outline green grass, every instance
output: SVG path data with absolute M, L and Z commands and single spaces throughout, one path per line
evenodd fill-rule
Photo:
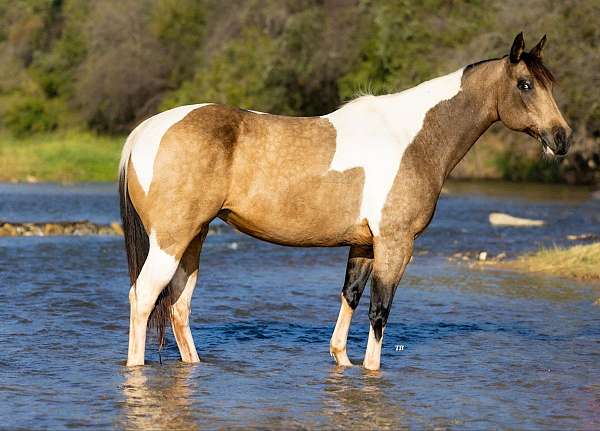
M 124 142 L 124 137 L 101 136 L 90 132 L 74 131 L 62 131 L 53 133 L 34 135 L 23 138 L 17 138 L 7 133 L 0 133 L 0 181 L 41 181 L 64 182 L 109 182 L 116 181 L 121 148 Z
M 563 277 L 567 277 L 585 280 L 600 280 L 600 242 L 586 245 L 578 245 L 566 248 L 561 248 L 557 247 L 548 249 L 543 249 L 531 254 L 523 256 L 511 262 L 507 262 L 505 265 L 511 268 L 533 272 L 545 273 Z

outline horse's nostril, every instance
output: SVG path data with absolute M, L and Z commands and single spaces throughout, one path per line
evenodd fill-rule
M 565 155 L 568 151 L 570 144 L 570 134 L 568 134 L 565 128 L 561 127 L 553 127 L 552 132 L 556 155 L 561 155 L 559 156 Z
M 567 138 L 567 135 L 565 129 L 561 127 L 555 127 L 553 130 L 553 136 L 556 143 L 561 143 L 566 142 Z

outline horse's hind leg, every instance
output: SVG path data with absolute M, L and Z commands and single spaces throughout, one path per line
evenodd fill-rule
M 197 282 L 199 267 L 199 257 L 202 245 L 206 237 L 208 230 L 208 224 L 205 224 L 200 233 L 188 246 L 180 262 L 177 270 L 171 281 L 176 300 L 172 306 L 171 320 L 173 331 L 181 356 L 182 362 L 191 363 L 199 362 L 199 358 L 196 350 L 189 323 L 189 319 L 192 295 Z
M 174 246 L 169 250 L 172 254 L 166 252 L 158 245 L 155 232 L 149 238 L 149 250 L 148 255 L 134 286 L 131 287 L 129 295 L 131 313 L 130 318 L 130 332 L 129 341 L 128 366 L 143 365 L 144 361 L 146 334 L 148 319 L 161 292 L 171 280 L 179 264 L 179 260 L 174 257 L 181 254 L 177 250 L 186 247 L 187 243 L 182 247 Z
M 350 366 L 352 365 L 348 358 L 346 348 L 348 333 L 353 313 L 359 302 L 372 269 L 373 252 L 372 247 L 352 246 L 350 250 L 347 265 L 344 285 L 342 290 L 341 301 L 341 306 L 338 318 L 330 343 L 330 355 L 335 358 L 337 364 L 341 366 Z

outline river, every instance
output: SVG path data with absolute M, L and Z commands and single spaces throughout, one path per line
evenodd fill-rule
M 192 366 L 181 363 L 171 334 L 160 359 L 153 340 L 148 343 L 146 367 L 126 369 L 129 288 L 122 237 L 0 237 L 0 429 L 250 429 L 254 428 L 453 429 L 600 429 L 600 307 L 592 304 L 600 295 L 600 285 L 544 276 L 474 268 L 447 260 L 453 253 L 486 251 L 492 256 L 502 252 L 511 256 L 543 246 L 566 245 L 568 234 L 600 233 L 600 200 L 594 200 L 589 190 L 556 186 L 452 182 L 441 199 L 430 228 L 417 240 L 415 256 L 398 290 L 385 335 L 381 372 L 368 372 L 359 367 L 337 369 L 329 355 L 329 340 L 339 308 L 339 295 L 344 276 L 346 249 L 308 249 L 274 246 L 223 228 L 208 237 L 202 255 L 202 269 L 192 308 L 192 330 L 202 362 Z M 115 185 L 1 185 L 0 220 L 17 221 L 89 220 L 105 224 L 119 218 Z M 356 363 L 361 363 L 368 332 L 368 290 L 355 316 L 349 338 L 349 358 Z M 500 228 L 489 225 L 488 216 L 493 210 L 546 221 L 546 226 L 534 228 Z

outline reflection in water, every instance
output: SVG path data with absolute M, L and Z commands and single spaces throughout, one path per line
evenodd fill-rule
M 511 298 L 537 300 L 542 299 L 555 302 L 593 301 L 600 295 L 600 281 L 589 281 L 567 280 L 540 273 L 523 273 L 515 271 L 510 272 L 500 267 L 482 265 L 477 263 L 470 264 L 458 264 L 457 267 L 462 266 L 469 269 L 468 272 L 451 268 L 440 275 L 434 277 L 435 283 L 442 285 L 452 285 L 456 289 L 474 294 L 489 294 L 500 295 Z M 420 284 L 425 281 L 424 277 L 413 277 L 409 274 L 406 280 L 410 278 Z M 480 273 L 480 277 L 474 277 L 476 273 Z M 427 275 L 432 278 L 432 273 Z
M 182 364 L 178 366 L 166 367 L 155 367 L 151 365 L 146 367 L 138 367 L 125 370 L 124 375 L 123 393 L 125 398 L 122 415 L 122 426 L 127 429 L 157 429 L 194 430 L 198 428 L 192 407 L 190 382 L 193 366 Z
M 592 194 L 593 188 L 589 187 L 576 187 L 560 184 L 529 183 L 524 186 L 522 183 L 517 183 L 494 181 L 470 181 L 452 180 L 445 183 L 445 188 L 450 194 L 471 196 L 478 195 L 495 198 L 515 199 L 515 197 L 532 202 L 557 201 L 557 200 L 577 203 L 590 199 Z
M 352 429 L 358 427 L 376 429 L 405 429 L 409 427 L 404 418 L 407 414 L 398 399 L 389 399 L 388 394 L 390 390 L 395 392 L 394 385 L 383 372 L 362 370 L 357 367 L 349 369 L 342 369 L 338 367 L 332 367 L 331 371 L 324 381 L 324 402 L 322 415 L 328 418 L 330 426 L 343 429 Z M 346 374 L 358 374 L 354 378 Z

